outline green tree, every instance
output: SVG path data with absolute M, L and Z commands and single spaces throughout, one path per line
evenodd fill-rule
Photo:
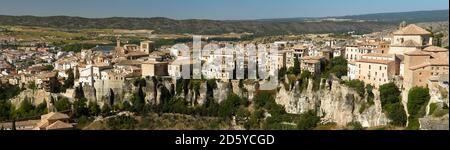
M 374 100 L 373 86 L 369 84 L 367 85 L 366 86 L 367 100 L 367 102 L 371 105 L 375 104 L 374 103 L 373 98 Z
M 297 122 L 297 128 L 300 130 L 310 130 L 315 128 L 320 121 L 320 117 L 316 116 L 315 112 L 313 111 L 308 111 L 308 112 L 301 114 L 298 121 Z
M 344 57 L 340 56 L 341 57 L 334 57 L 328 65 L 329 71 L 334 74 L 339 78 L 341 78 L 343 76 L 347 75 L 347 61 Z
M 70 101 L 66 98 L 61 98 L 63 97 L 59 98 L 58 99 L 58 100 L 54 102 L 54 105 L 57 111 L 65 111 L 71 109 L 71 105 Z
M 387 116 L 391 121 L 390 124 L 398 126 L 403 126 L 405 125 L 407 120 L 407 116 L 405 111 L 403 105 L 400 100 L 400 96 L 401 92 L 395 84 L 391 82 L 391 83 L 386 84 L 382 85 L 379 87 L 381 103 L 383 109 Z
M 300 64 L 299 60 L 298 55 L 296 55 L 294 60 L 294 64 L 293 73 L 296 75 L 300 74 Z
M 64 86 L 67 90 L 67 88 L 72 88 L 74 86 L 74 82 L 75 78 L 73 69 L 71 68 L 67 70 L 66 73 L 67 75 L 68 73 L 68 77 L 64 82 Z
M 0 121 L 4 121 L 10 119 L 12 114 L 11 110 L 15 110 L 14 109 L 10 101 L 0 101 Z
M 232 117 L 230 116 L 235 115 L 237 110 L 241 104 L 241 98 L 238 96 L 234 94 L 230 94 L 227 98 L 227 99 L 222 102 L 218 112 L 219 116 L 225 118 Z
M 29 117 L 34 115 L 34 112 L 35 106 L 33 106 L 30 100 L 26 97 L 20 104 L 20 105 L 17 111 L 17 115 L 20 117 Z
M 47 104 L 47 103 L 44 99 L 44 102 L 43 102 L 36 107 L 33 114 L 34 116 L 39 115 L 47 114 L 48 113 Z
M 77 100 L 73 103 L 74 115 L 75 117 L 88 116 L 89 114 L 89 110 L 87 106 L 87 100 L 88 99 L 82 98 Z
M 101 111 L 100 107 L 97 103 L 93 102 L 89 102 L 89 115 L 91 116 L 95 116 L 99 115 Z
M 51 77 L 49 83 L 50 81 L 50 92 L 53 93 L 57 93 L 61 92 L 61 87 L 62 87 L 60 82 L 58 80 L 56 76 L 55 77 Z
M 108 116 L 111 114 L 111 110 L 112 110 L 110 106 L 108 105 L 103 105 L 101 112 L 103 114 L 101 115 Z
M 255 96 L 253 100 L 254 104 L 254 107 L 258 109 L 259 108 L 260 108 L 267 106 L 265 105 L 270 106 L 275 100 L 271 94 L 267 92 L 259 91 Z
M 133 105 L 133 110 L 136 112 L 141 112 L 143 110 L 145 103 L 145 95 L 143 91 L 142 90 L 141 86 L 139 86 L 138 89 L 137 93 L 134 93 L 132 98 L 131 101 Z
M 381 103 L 383 107 L 389 104 L 391 104 L 395 103 L 400 102 L 400 95 L 401 93 L 397 86 L 393 83 L 392 82 L 380 86 L 379 88 L 380 94 Z
M 345 81 L 345 85 L 347 85 L 349 87 L 354 89 L 359 95 L 359 96 L 363 97 L 365 94 L 365 85 L 363 81 L 357 80 L 351 80 L 346 82 Z
M 399 102 L 396 103 L 387 105 L 385 108 L 385 110 L 387 113 L 387 117 L 391 120 L 390 124 L 392 125 L 399 126 L 405 126 L 407 121 L 407 117 L 406 113 L 404 109 L 404 106 Z
M 418 129 L 419 127 L 418 118 L 425 116 L 426 112 L 426 108 L 428 103 L 430 99 L 429 90 L 428 88 L 419 87 L 415 87 L 411 89 L 410 88 L 408 95 L 408 100 L 407 107 L 409 115 L 408 121 L 409 119 L 408 129 Z

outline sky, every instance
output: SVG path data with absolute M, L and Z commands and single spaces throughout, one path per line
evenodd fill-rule
M 68 16 L 76 16 L 92 18 L 117 17 L 165 17 L 175 19 L 202 19 L 225 20 L 264 19 L 279 18 L 306 17 L 321 17 L 334 16 L 353 15 L 374 13 L 416 11 L 421 10 L 436 10 L 449 9 L 449 0 L 0 0 L 0 15 L 23 15 L 46 16 L 57 16 L 61 15 Z

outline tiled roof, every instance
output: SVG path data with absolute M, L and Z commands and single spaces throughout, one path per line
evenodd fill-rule
M 443 52 L 448 51 L 448 49 L 435 46 L 431 46 L 424 48 L 423 51 L 434 52 Z
M 414 24 L 411 24 L 401 29 L 394 32 L 393 34 L 396 35 L 428 35 L 432 34 L 428 31 Z
M 356 62 L 363 63 L 368 63 L 383 64 L 388 64 L 394 61 L 390 60 L 383 60 L 369 59 L 359 59 L 361 60 L 357 60 Z
M 66 114 L 61 113 L 57 112 L 51 112 L 45 115 L 42 115 L 41 118 L 43 120 L 54 120 L 65 119 L 69 119 L 69 116 Z
M 413 51 L 405 53 L 405 55 L 414 56 L 426 56 L 431 54 L 428 53 L 420 50 L 416 50 L 414 51 Z
M 52 130 L 65 129 L 69 129 L 74 127 L 71 124 L 63 122 L 58 120 L 59 121 L 57 121 L 50 125 L 45 128 L 48 130 Z

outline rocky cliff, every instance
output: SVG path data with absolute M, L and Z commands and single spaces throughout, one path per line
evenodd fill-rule
M 389 121 L 386 117 L 384 113 L 382 113 L 379 96 L 375 93 L 374 105 L 369 105 L 365 97 L 359 96 L 353 89 L 341 84 L 336 80 L 329 82 L 320 82 L 325 85 L 320 85 L 318 90 L 313 90 L 313 80 L 309 80 L 308 87 L 302 91 L 299 90 L 299 84 L 297 81 L 291 90 L 286 90 L 284 84 L 280 84 L 279 92 L 277 94 L 276 102 L 281 105 L 283 105 L 288 113 L 297 114 L 303 113 L 313 109 L 320 115 L 322 115 L 322 122 L 333 122 L 340 126 L 346 126 L 347 123 L 354 122 L 360 122 L 363 127 L 385 126 Z

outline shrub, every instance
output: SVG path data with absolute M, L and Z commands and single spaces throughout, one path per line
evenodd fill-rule
M 360 122 L 354 121 L 347 124 L 347 129 L 352 130 L 363 130 L 364 128 L 361 124 Z
M 108 128 L 113 129 L 111 130 L 129 129 L 127 130 L 135 129 L 137 122 L 138 124 L 137 120 L 130 116 L 126 116 L 122 115 L 117 117 L 111 118 L 107 120 L 107 124 Z
M 351 80 L 346 82 L 345 81 L 345 85 L 346 85 L 351 88 L 355 90 L 359 95 L 359 96 L 363 97 L 365 93 L 365 86 L 363 81 L 357 80 Z
M 387 117 L 391 120 L 390 124 L 392 125 L 401 126 L 405 126 L 407 121 L 407 117 L 406 113 L 402 104 L 398 102 L 399 103 L 390 104 L 385 107 L 385 111 L 387 112 Z
M 71 109 L 71 105 L 70 101 L 66 98 L 60 97 L 62 98 L 59 98 L 56 102 L 55 100 L 54 105 L 57 111 L 63 111 Z
M 408 94 L 408 101 L 407 105 L 408 109 L 408 113 L 410 114 L 410 117 L 414 117 L 416 118 L 423 117 L 425 114 L 426 105 L 427 105 L 430 98 L 429 92 L 429 88 L 415 87 L 411 89 L 410 90 Z
M 297 122 L 297 128 L 300 130 L 310 130 L 316 127 L 318 122 L 320 122 L 320 118 L 312 111 L 309 111 L 300 115 L 300 119 Z

